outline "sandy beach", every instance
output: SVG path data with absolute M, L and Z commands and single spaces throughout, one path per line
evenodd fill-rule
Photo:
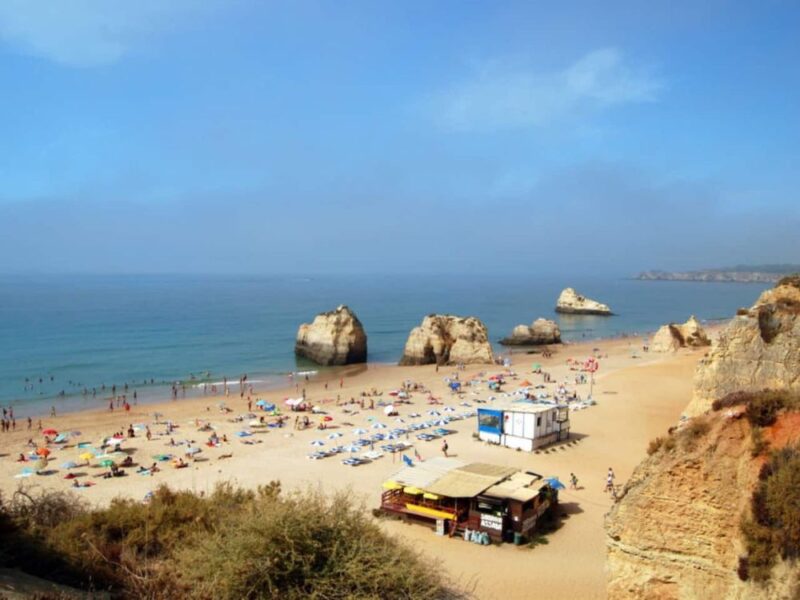
M 340 455 L 311 461 L 310 452 L 351 442 L 355 427 L 374 433 L 373 424 L 380 421 L 390 430 L 416 421 L 433 418 L 427 412 L 452 407 L 454 415 L 472 411 L 494 395 L 484 384 L 468 386 L 461 396 L 451 393 L 444 379 L 457 371 L 451 367 L 406 367 L 371 365 L 348 371 L 340 383 L 339 376 L 298 382 L 306 391 L 306 397 L 331 418 L 326 429 L 294 430 L 295 414 L 285 404 L 285 399 L 299 397 L 299 388 L 254 393 L 253 399 L 275 403 L 288 418 L 285 428 L 251 428 L 252 436 L 236 437 L 251 421 L 231 422 L 234 418 L 247 412 L 247 398 L 241 400 L 237 384 L 228 396 L 185 399 L 131 407 L 130 412 L 101 410 L 72 413 L 52 418 L 42 417 L 43 429 L 82 432 L 67 448 L 51 446 L 50 475 L 14 476 L 34 464 L 16 462 L 30 437 L 41 443 L 42 434 L 20 422 L 15 432 L 0 435 L 0 492 L 10 494 L 20 485 L 72 490 L 72 481 L 63 479 L 71 471 L 93 486 L 74 490 L 91 502 L 103 504 L 120 495 L 140 499 L 160 484 L 204 492 L 223 480 L 251 488 L 278 479 L 286 490 L 311 486 L 325 490 L 346 489 L 369 510 L 379 505 L 382 482 L 401 466 L 399 455 L 387 454 L 364 466 L 343 466 Z M 477 598 L 529 598 L 535 593 L 551 598 L 605 598 L 605 547 L 603 519 L 613 500 L 603 491 L 606 471 L 611 466 L 622 484 L 645 454 L 647 442 L 675 424 L 690 398 L 694 366 L 705 350 L 683 350 L 676 354 L 642 353 L 638 337 L 560 346 L 550 358 L 515 352 L 512 367 L 470 366 L 458 373 L 461 381 L 484 379 L 492 374 L 512 371 L 502 392 L 515 392 L 524 379 L 540 385 L 544 376 L 530 372 L 535 362 L 553 377 L 547 392 L 561 384 L 585 399 L 589 384 L 574 384 L 576 374 L 567 363 L 567 358 L 584 359 L 598 348 L 601 367 L 595 378 L 594 395 L 597 405 L 571 412 L 571 441 L 532 454 L 486 444 L 475 439 L 476 418 L 466 418 L 447 425 L 457 433 L 447 437 L 451 455 L 466 461 L 478 461 L 519 467 L 567 481 L 573 471 L 579 479 L 579 490 L 563 490 L 559 498 L 567 515 L 562 526 L 537 547 L 479 546 L 456 539 L 441 538 L 425 527 L 384 520 L 383 527 L 431 559 L 440 562 L 453 581 L 474 591 Z M 80 462 L 77 441 L 98 444 L 101 438 L 126 429 L 132 424 L 148 424 L 153 435 L 149 442 L 141 429 L 121 444 L 138 465 L 149 466 L 160 452 L 181 456 L 185 445 L 169 446 L 171 438 L 203 449 L 187 468 L 175 469 L 169 461 L 159 463 L 161 470 L 151 475 L 138 475 L 132 467 L 125 477 L 106 479 L 97 476 L 108 469 L 97 466 L 64 469 L 59 466 L 69 459 Z M 442 405 L 430 406 L 427 393 L 412 393 L 407 404 L 396 404 L 400 417 L 386 417 L 377 402 L 391 400 L 390 391 L 399 389 L 405 380 L 427 387 Z M 408 440 L 423 459 L 440 455 L 440 441 L 421 442 L 411 433 Z M 210 422 L 219 437 L 228 439 L 217 447 L 207 447 L 208 431 L 198 431 L 198 422 Z M 360 393 L 374 389 L 382 395 L 372 397 L 376 408 L 359 408 Z M 317 425 L 324 416 L 304 413 Z M 166 420 L 177 426 L 172 433 L 166 433 Z M 354 397 L 358 403 L 337 405 L 337 395 L 343 403 Z M 232 412 L 223 412 L 218 406 L 223 402 Z M 311 446 L 313 440 L 324 442 L 325 446 Z M 163 413 L 155 424 L 154 412 Z

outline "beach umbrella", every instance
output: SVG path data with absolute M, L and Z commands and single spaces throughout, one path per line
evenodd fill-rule
M 115 464 L 113 460 L 109 458 L 101 461 L 99 462 L 100 466 L 106 467 L 110 467 Z
M 66 469 L 70 469 L 78 467 L 77 463 L 73 461 L 66 461 L 60 465 L 60 467 Z
M 264 406 L 266 403 L 266 401 L 262 399 L 260 399 L 255 402 L 256 407 L 257 406 Z
M 348 452 L 353 453 L 361 451 L 361 447 L 357 445 L 353 444 L 345 448 Z
M 247 437 L 252 436 L 252 432 L 248 431 L 244 430 L 246 431 L 239 431 L 234 434 L 238 437 Z
M 330 439 L 334 439 L 341 438 L 342 436 L 342 434 L 338 432 L 333 432 L 327 436 L 329 440 Z
M 190 447 L 185 450 L 185 454 L 191 456 L 195 455 L 201 452 L 202 450 L 198 447 Z
M 395 419 L 395 422 L 400 423 L 405 423 L 405 420 L 403 418 L 399 417 Z
M 41 434 L 49 436 L 57 435 L 58 431 L 54 429 L 50 428 L 43 430 Z
M 310 443 L 313 446 L 322 446 L 326 443 L 320 440 L 315 440 Z
M 565 489 L 564 484 L 556 477 L 551 477 L 544 480 L 554 489 L 558 490 Z
M 448 406 L 443 409 L 444 412 L 455 412 L 455 408 Z
M 394 404 L 393 406 L 391 404 L 384 407 L 384 414 L 388 416 L 395 412 Z
M 78 455 L 81 460 L 87 461 L 91 460 L 95 457 L 94 453 L 89 452 L 85 452 Z
M 173 456 L 170 454 L 165 454 L 161 453 L 163 454 L 158 454 L 153 456 L 153 460 L 154 459 L 162 462 L 170 460 Z
M 385 429 L 387 426 L 379 422 L 377 422 L 372 425 L 373 430 L 374 429 Z
M 125 438 L 112 438 L 114 437 L 110 438 L 106 441 L 106 445 L 119 445 L 126 440 L 123 439 Z
M 360 428 L 357 428 L 352 431 L 353 435 L 360 436 L 365 434 L 368 432 L 364 429 Z
M 15 478 L 23 478 L 32 476 L 34 473 L 33 469 L 26 467 L 18 474 L 14 475 Z
M 38 456 L 46 457 L 49 456 L 51 452 L 48 448 L 42 447 L 38 448 L 37 449 L 35 453 Z
M 429 410 L 427 414 L 433 416 L 440 416 L 441 414 L 440 412 L 434 409 L 430 410 Z

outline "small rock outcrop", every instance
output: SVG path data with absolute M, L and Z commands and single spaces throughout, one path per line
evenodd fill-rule
M 571 314 L 578 314 L 608 316 L 613 314 L 609 306 L 588 298 L 578 293 L 572 288 L 566 288 L 561 293 L 557 301 L 555 310 L 560 313 Z
M 335 366 L 366 362 L 367 356 L 367 337 L 360 321 L 348 306 L 341 305 L 334 310 L 317 315 L 311 324 L 302 324 L 298 330 L 295 348 L 295 354 L 309 359 L 323 366 Z
M 656 352 L 673 352 L 684 347 L 698 347 L 709 346 L 711 342 L 698 320 L 693 315 L 683 324 L 671 323 L 663 326 L 656 332 L 650 344 L 650 350 Z
M 427 315 L 421 325 L 411 330 L 399 365 L 492 363 L 494 359 L 486 326 L 476 317 L 461 317 L 450 315 Z
M 510 336 L 499 342 L 504 345 L 536 345 L 555 344 L 561 342 L 561 334 L 559 326 L 555 321 L 539 318 L 534 321 L 530 326 L 524 325 L 517 325 L 512 331 Z
M 702 413 L 709 409 L 713 401 L 735 391 L 758 391 L 764 389 L 783 389 L 800 391 L 800 277 L 783 278 L 774 288 L 764 292 L 750 309 L 739 311 L 719 337 L 709 354 L 699 365 L 696 373 L 693 398 L 686 411 L 687 416 Z

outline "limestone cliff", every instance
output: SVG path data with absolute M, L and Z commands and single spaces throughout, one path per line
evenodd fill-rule
M 559 326 L 555 321 L 539 318 L 534 321 L 530 326 L 522 324 L 514 327 L 510 336 L 499 342 L 504 345 L 534 345 L 555 344 L 561 342 L 561 334 Z
M 657 352 L 666 352 L 675 351 L 684 347 L 696 347 L 709 346 L 711 342 L 698 320 L 693 315 L 683 324 L 671 323 L 663 326 L 656 332 L 650 344 L 650 350 Z
M 449 315 L 427 315 L 421 325 L 411 330 L 399 365 L 492 363 L 493 355 L 486 326 L 476 317 L 461 317 Z
M 317 315 L 312 324 L 301 324 L 298 330 L 295 349 L 296 355 L 304 357 L 324 366 L 342 365 L 367 362 L 367 337 L 360 321 L 348 306 L 341 305 L 334 310 Z
M 583 314 L 592 315 L 609 316 L 613 314 L 609 306 L 579 294 L 572 288 L 566 288 L 561 293 L 556 304 L 556 312 L 570 314 Z
M 696 373 L 693 399 L 685 412 L 689 415 L 700 414 L 708 410 L 713 400 L 735 391 L 757 391 L 763 389 L 781 389 L 800 390 L 800 277 L 782 279 L 775 288 L 764 292 L 750 310 L 740 310 L 716 341 L 710 353 L 700 364 Z
M 717 600 L 766 600 L 770 598 L 790 598 L 795 579 L 779 576 L 771 583 L 761 584 L 741 580 L 737 572 L 740 557 L 746 552 L 740 529 L 740 518 L 747 512 L 761 462 L 751 456 L 750 427 L 746 419 L 739 418 L 740 412 L 721 411 L 688 423 L 684 429 L 667 438 L 655 452 L 637 467 L 606 519 L 607 545 L 608 597 L 612 600 L 656 599 L 661 600 L 688 600 L 713 598 Z M 775 571 L 786 567 L 780 564 Z

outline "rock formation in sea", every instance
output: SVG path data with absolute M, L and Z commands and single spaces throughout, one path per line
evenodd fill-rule
M 486 326 L 476 317 L 461 317 L 450 315 L 427 315 L 421 325 L 411 330 L 399 365 L 450 364 L 493 363 L 493 355 Z
M 685 414 L 694 415 L 706 411 L 714 400 L 734 391 L 756 391 L 764 389 L 788 389 L 800 391 L 800 276 L 782 278 L 775 287 L 764 292 L 750 309 L 741 309 L 721 334 L 708 355 L 700 364 L 696 373 L 693 398 Z
M 613 314 L 609 306 L 579 294 L 572 288 L 566 288 L 561 293 L 557 301 L 555 310 L 560 313 L 573 314 L 579 314 L 609 316 Z
M 683 324 L 671 323 L 663 326 L 657 331 L 650 343 L 650 350 L 656 352 L 673 352 L 684 347 L 698 347 L 709 346 L 711 342 L 698 320 L 693 315 Z
M 559 326 L 555 321 L 538 318 L 530 326 L 522 324 L 514 327 L 510 336 L 499 342 L 504 345 L 536 345 L 555 344 L 561 342 L 561 334 Z
M 367 362 L 367 337 L 361 322 L 349 307 L 341 305 L 334 310 L 317 315 L 311 324 L 303 324 L 299 327 L 296 340 L 295 351 L 296 355 L 304 357 L 324 366 L 344 365 Z

